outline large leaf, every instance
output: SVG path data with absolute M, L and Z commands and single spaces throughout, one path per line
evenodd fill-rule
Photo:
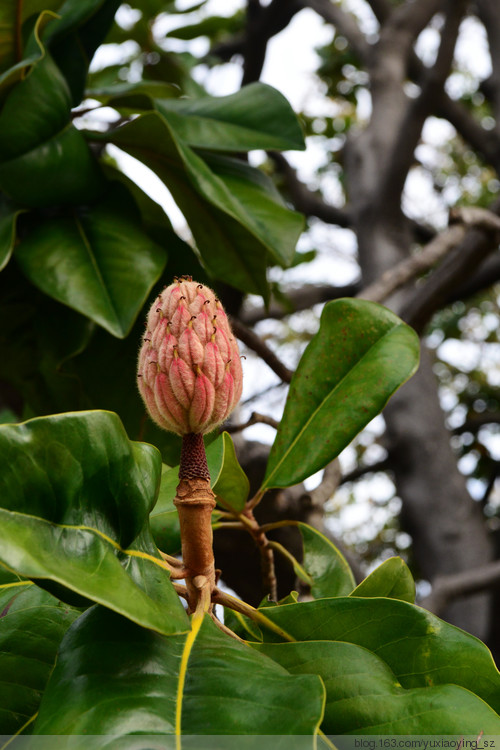
M 93 320 L 117 337 L 126 336 L 165 264 L 166 258 L 165 251 L 153 242 L 143 231 L 136 206 L 126 189 L 116 184 L 107 197 L 95 206 L 70 216 L 45 220 L 26 237 L 16 250 L 16 257 L 23 271 L 32 282 L 47 294 Z
M 32 0 L 21 4 L 12 2 L 0 4 L 0 72 L 12 67 L 18 60 L 21 52 L 19 48 L 22 26 L 28 17 L 34 12 L 40 12 L 45 9 L 50 9 L 51 3 L 44 0 Z M 52 0 L 53 9 L 57 9 L 62 0 Z
M 207 268 L 218 278 L 244 291 L 267 295 L 266 269 L 268 253 L 279 262 L 288 257 L 293 258 L 293 248 L 300 232 L 302 220 L 292 212 L 281 213 L 282 235 L 276 239 L 274 229 L 268 231 L 267 220 L 272 221 L 273 213 L 281 208 L 274 190 L 269 189 L 266 201 L 263 196 L 264 189 L 261 182 L 240 191 L 231 188 L 208 167 L 207 163 L 179 138 L 165 120 L 158 113 L 149 113 L 108 134 L 93 134 L 93 137 L 110 141 L 150 167 L 168 187 L 188 222 Z
M 40 56 L 29 69 L 24 79 L 11 87 L 0 114 L 0 187 L 8 196 L 22 205 L 42 207 L 57 203 L 85 202 L 94 199 L 102 189 L 101 178 L 96 162 L 83 136 L 73 125 L 70 118 L 71 98 L 67 83 L 49 53 L 42 48 Z
M 55 663 L 57 650 L 65 632 L 80 612 L 58 602 L 53 596 L 28 581 L 0 585 L 0 610 L 1 614 L 0 641 L 0 735 L 15 734 L 32 719 L 37 712 L 42 694 Z
M 356 644 L 374 653 L 388 665 L 405 689 L 452 684 L 458 685 L 479 696 L 498 712 L 500 708 L 500 674 L 487 647 L 476 638 L 436 617 L 427 611 L 403 601 L 384 598 L 341 597 L 265 608 L 265 616 L 285 631 L 292 638 L 298 641 L 332 640 Z M 266 630 L 266 636 L 276 641 L 276 636 Z
M 47 31 L 46 38 L 56 61 L 67 81 L 72 94 L 73 106 L 78 105 L 83 97 L 85 83 L 90 63 L 95 52 L 105 38 L 120 4 L 120 0 L 65 0 L 59 11 L 59 17 L 51 23 Z
M 233 442 L 229 433 L 224 432 L 205 449 L 211 477 L 211 485 L 219 505 L 231 511 L 242 512 L 249 493 L 249 481 L 237 459 Z
M 341 299 L 326 304 L 321 317 L 320 328 L 306 349 L 293 376 L 283 416 L 271 451 L 262 488 L 290 486 L 299 482 L 325 466 L 342 451 L 362 428 L 381 411 L 392 394 L 414 373 L 418 363 L 419 342 L 416 333 L 390 311 L 377 304 L 357 299 Z
M 291 211 L 286 205 L 271 181 L 264 173 L 240 160 L 207 153 L 202 155 L 205 162 L 216 176 L 223 182 L 228 192 L 237 198 L 240 204 L 252 217 L 252 221 L 260 235 L 265 238 L 274 260 L 285 268 L 293 263 L 295 255 L 295 246 L 299 236 L 304 227 L 303 215 Z
M 382 563 L 355 588 L 351 595 L 355 597 L 385 597 L 404 600 L 412 604 L 415 600 L 415 583 L 412 575 L 409 569 L 403 560 L 399 557 L 391 557 Z
M 444 735 L 449 734 L 479 736 L 483 733 L 495 735 L 500 731 L 500 717 L 482 700 L 465 689 L 451 684 L 420 688 L 404 689 L 384 661 L 366 649 L 350 643 L 327 641 L 312 641 L 299 643 L 259 644 L 254 647 L 275 660 L 293 674 L 313 674 L 322 676 L 327 693 L 325 712 L 322 730 L 329 735 L 364 734 Z
M 153 537 L 159 549 L 169 554 L 176 554 L 180 552 L 181 548 L 181 542 L 179 518 L 177 510 L 173 502 L 176 494 L 176 488 L 179 482 L 178 471 L 178 467 L 170 468 L 162 464 L 162 471 L 160 489 L 157 502 L 150 516 L 150 526 Z
M 84 412 L 35 419 L 19 425 L 3 425 L 0 432 L 0 561 L 20 575 L 37 580 L 66 600 L 79 602 L 78 596 L 101 603 L 140 624 L 164 633 L 183 631 L 187 625 L 186 615 L 145 528 L 149 513 L 156 499 L 161 464 L 159 453 L 152 446 L 129 441 L 117 415 L 104 412 Z
M 196 99 L 170 99 L 156 102 L 156 108 L 167 120 L 178 134 L 191 146 L 218 151 L 249 151 L 253 149 L 273 149 L 277 150 L 304 149 L 305 145 L 299 123 L 289 104 L 283 95 L 275 89 L 262 83 L 253 83 L 228 96 L 218 97 L 204 97 Z
M 166 638 L 136 626 L 101 608 L 94 608 L 82 616 L 69 631 L 62 644 L 56 667 L 46 691 L 34 730 L 35 734 L 63 735 L 98 734 L 118 736 L 133 734 L 230 735 L 234 734 L 313 735 L 322 717 L 323 703 L 323 686 L 316 676 L 291 676 L 276 663 L 220 632 L 210 619 L 194 622 L 190 633 Z M 277 737 L 276 747 L 287 747 Z
M 355 581 L 351 570 L 346 560 L 340 551 L 319 531 L 304 523 L 297 523 L 303 542 L 303 560 L 302 565 L 312 580 L 311 595 L 316 599 L 327 597 L 343 596 L 351 593 L 355 585 Z

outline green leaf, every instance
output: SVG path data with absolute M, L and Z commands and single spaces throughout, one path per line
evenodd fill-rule
M 15 207 L 0 194 L 0 272 L 6 266 L 9 261 L 15 245 L 16 237 L 16 232 L 17 218 L 23 211 L 21 208 Z
M 377 304 L 358 299 L 342 299 L 327 303 L 322 313 L 319 330 L 307 347 L 293 376 L 283 416 L 270 455 L 262 488 L 285 487 L 298 483 L 322 468 L 339 454 L 365 425 L 382 410 L 390 397 L 415 371 L 418 364 L 419 341 L 415 332 L 390 311 Z
M 163 81 L 149 80 L 142 80 L 135 82 L 123 82 L 100 86 L 99 88 L 91 88 L 86 91 L 86 96 L 113 108 L 134 109 L 152 109 L 152 100 L 159 99 L 163 100 L 172 97 L 178 97 L 180 93 L 179 87 Z
M 65 80 L 51 56 L 46 51 L 43 56 L 29 71 L 25 78 L 11 90 L 2 108 L 0 116 L 0 158 L 2 162 L 29 152 L 56 137 L 70 122 L 71 97 Z
M 22 49 L 23 35 L 23 27 L 29 18 L 41 14 L 45 11 L 57 12 L 63 0 L 26 0 L 22 2 L 8 2 L 0 4 L 0 72 L 6 71 L 18 65 L 18 61 L 25 57 L 27 51 Z M 45 19 L 41 18 L 37 21 L 39 25 Z M 28 65 L 28 61 L 23 60 L 21 64 Z
M 303 150 L 305 146 L 302 132 L 298 121 L 286 98 L 277 90 L 263 83 L 253 83 L 228 96 L 219 97 L 185 98 L 173 100 L 156 101 L 155 106 L 181 138 L 193 147 L 228 152 L 250 151 L 254 149 Z
M 0 114 L 0 188 L 12 199 L 22 205 L 33 207 L 42 207 L 57 203 L 87 202 L 98 196 L 102 188 L 102 179 L 95 160 L 81 132 L 74 127 L 70 119 L 71 97 L 66 81 L 50 55 L 42 49 L 39 59 L 34 62 L 23 80 L 11 87 Z
M 213 154 L 203 153 L 202 157 L 212 171 L 224 184 L 229 193 L 236 197 L 242 207 L 252 214 L 254 223 L 266 240 L 274 260 L 283 267 L 290 267 L 295 256 L 295 246 L 304 227 L 304 218 L 301 214 L 291 211 L 285 204 L 281 196 L 270 179 L 261 171 L 250 166 L 240 160 Z
M 179 482 L 178 473 L 178 467 L 172 468 L 162 464 L 161 483 L 157 502 L 150 516 L 150 526 L 153 537 L 159 549 L 169 554 L 177 554 L 181 549 L 181 541 L 179 519 L 178 513 L 173 501 L 176 494 L 176 488 Z
M 264 201 L 262 184 L 259 177 L 256 183 L 233 193 L 231 188 L 186 144 L 176 136 L 175 132 L 158 113 L 149 113 L 108 134 L 91 134 L 94 138 L 111 142 L 129 153 L 152 169 L 168 187 L 189 224 L 195 238 L 204 263 L 214 276 L 242 290 L 268 296 L 266 276 L 267 255 L 271 254 L 281 263 L 283 258 L 293 257 L 293 249 L 290 245 L 290 236 L 296 241 L 300 230 L 297 215 L 290 212 L 281 212 L 282 236 L 277 238 L 271 221 L 269 230 L 267 224 L 274 212 L 282 210 L 272 193 Z M 233 176 L 231 186 L 239 181 Z
M 45 293 L 83 314 L 119 338 L 126 336 L 165 264 L 165 251 L 153 242 L 143 231 L 135 204 L 125 188 L 117 184 L 107 197 L 95 206 L 72 216 L 47 219 L 30 233 L 16 249 L 16 257 L 25 275 Z
M 224 432 L 207 447 L 206 451 L 211 479 L 211 485 L 219 505 L 230 511 L 241 512 L 248 497 L 250 487 L 248 478 L 241 467 L 236 456 L 233 442 L 229 433 Z
M 46 38 L 56 61 L 67 81 L 72 94 L 73 106 L 78 105 L 82 99 L 89 66 L 94 53 L 104 40 L 113 22 L 115 14 L 120 4 L 120 0 L 65 0 L 59 12 L 60 17 L 54 20 L 48 28 Z
M 14 735 L 37 713 L 42 694 L 55 663 L 58 646 L 65 632 L 80 612 L 58 602 L 53 596 L 29 582 L 0 584 L 0 608 L 1 616 L 0 641 L 0 735 Z
M 93 608 L 83 615 L 68 632 L 61 646 L 56 667 L 46 690 L 34 730 L 34 734 L 65 735 L 97 734 L 118 736 L 137 734 L 185 735 L 232 734 L 314 735 L 322 716 L 324 696 L 322 683 L 317 676 L 291 676 L 273 661 L 220 632 L 209 618 L 193 622 L 190 634 L 164 637 L 136 626 L 100 608 Z
M 288 633 L 290 637 L 298 641 L 339 641 L 356 644 L 374 653 L 394 672 L 402 687 L 409 689 L 451 684 L 458 685 L 476 694 L 498 712 L 500 708 L 500 674 L 487 647 L 473 636 L 445 622 L 423 609 L 397 599 L 340 597 L 265 608 L 265 616 Z M 275 640 L 277 636 L 260 624 L 266 639 Z
M 160 457 L 156 449 L 148 445 L 129 441 L 117 415 L 105 412 L 85 412 L 34 419 L 19 425 L 0 426 L 0 561 L 20 575 L 35 579 L 65 600 L 79 602 L 81 597 L 99 602 L 142 625 L 164 633 L 184 631 L 187 625 L 186 616 L 145 527 L 158 490 Z
M 385 561 L 379 566 L 353 590 L 351 596 L 358 597 L 386 597 L 394 599 L 399 599 L 413 604 L 415 600 L 415 583 L 412 574 L 404 561 L 399 557 L 391 557 Z
M 304 523 L 296 523 L 303 540 L 303 567 L 313 581 L 310 594 L 316 599 L 327 597 L 336 597 L 350 594 L 355 585 L 355 581 L 351 569 L 341 552 L 319 531 Z
M 500 717 L 479 698 L 463 688 L 451 684 L 420 688 L 404 689 L 388 666 L 374 654 L 362 647 L 349 643 L 326 641 L 311 641 L 299 643 L 255 644 L 254 648 L 276 661 L 294 675 L 315 674 L 323 678 L 327 695 L 322 731 L 330 735 L 365 734 L 444 735 L 448 734 L 465 735 L 497 734 L 500 730 Z

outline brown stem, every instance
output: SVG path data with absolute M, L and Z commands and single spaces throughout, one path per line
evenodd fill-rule
M 245 510 L 239 517 L 249 532 L 252 536 L 260 551 L 264 589 L 272 601 L 277 601 L 277 581 L 275 571 L 273 550 L 264 532 L 255 518 L 252 509 L 247 506 Z
M 211 595 L 216 583 L 213 549 L 213 536 L 211 522 L 211 515 L 215 505 L 215 498 L 210 486 L 210 480 L 202 434 L 188 434 L 183 439 L 179 476 L 180 480 L 174 501 L 179 515 L 182 547 L 182 554 L 188 598 L 188 610 L 194 612 L 203 593 L 208 590 Z M 202 579 L 204 586 L 199 586 Z

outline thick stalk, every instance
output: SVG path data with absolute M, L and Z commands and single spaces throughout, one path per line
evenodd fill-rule
M 216 581 L 213 550 L 213 536 L 211 522 L 211 515 L 215 505 L 215 498 L 210 486 L 210 477 L 207 464 L 202 434 L 184 435 L 179 475 L 179 483 L 174 501 L 179 515 L 183 559 L 188 597 L 188 610 L 194 612 L 202 595 L 212 594 Z

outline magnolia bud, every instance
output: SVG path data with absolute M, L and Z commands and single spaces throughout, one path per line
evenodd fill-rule
M 147 329 L 139 355 L 138 384 L 140 392 L 151 417 L 160 427 L 181 435 L 192 433 L 207 433 L 226 420 L 240 399 L 242 390 L 242 370 L 238 346 L 222 306 L 211 289 L 186 277 L 182 277 L 163 290 L 151 308 L 147 320 Z

